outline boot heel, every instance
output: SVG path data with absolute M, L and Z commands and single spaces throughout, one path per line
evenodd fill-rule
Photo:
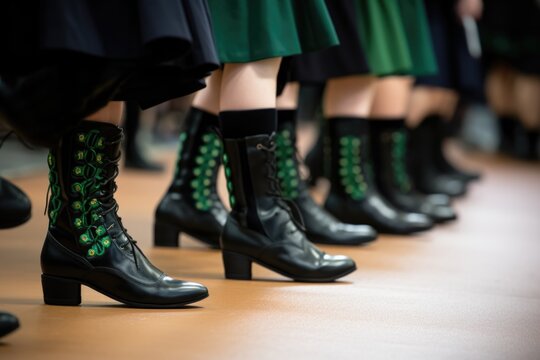
M 252 261 L 250 258 L 240 254 L 226 251 L 222 253 L 225 272 L 225 276 L 227 279 L 248 280 L 252 280 Z
M 180 247 L 180 241 L 179 237 L 181 233 L 177 226 L 171 225 L 164 222 L 156 221 L 154 225 L 154 246 L 171 247 Z
M 42 286 L 45 304 L 52 305 L 61 305 L 76 306 L 81 303 L 81 283 L 77 281 L 69 279 L 42 274 Z

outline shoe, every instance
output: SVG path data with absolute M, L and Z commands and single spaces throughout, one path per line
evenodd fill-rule
M 278 111 L 278 129 L 276 140 L 277 175 L 279 179 L 283 197 L 288 201 L 292 203 L 291 207 L 298 210 L 302 218 L 306 235 L 311 242 L 334 245 L 358 245 L 368 243 L 376 239 L 377 233 L 371 226 L 346 224 L 339 221 L 315 202 L 309 193 L 306 183 L 300 175 L 296 144 L 296 132 L 295 111 Z
M 428 216 L 418 213 L 402 211 L 395 207 L 380 194 L 375 181 L 372 164 L 368 124 L 368 120 L 357 118 L 334 118 L 329 120 L 331 145 L 331 188 L 324 208 L 338 219 L 346 223 L 372 225 L 379 233 L 400 234 L 409 234 L 430 229 L 435 225 Z
M 49 227 L 41 254 L 42 282 L 45 303 L 52 305 L 79 305 L 81 301 L 81 285 L 85 285 L 113 299 L 132 307 L 153 308 L 176 308 L 204 299 L 209 295 L 204 285 L 174 279 L 168 276 L 151 264 L 122 225 L 121 218 L 117 215 L 118 205 L 114 197 L 122 136 L 122 130 L 116 126 L 102 122 L 83 121 L 77 128 L 63 136 L 58 146 L 51 150 L 48 157 L 49 177 L 51 192 L 48 204 Z
M 407 160 L 408 156 L 408 136 L 404 119 L 384 119 L 370 122 L 370 137 L 372 141 L 372 151 L 376 184 L 381 193 L 389 202 L 400 210 L 425 214 L 437 223 L 455 220 L 457 215 L 451 206 L 438 204 L 425 195 L 418 192 L 410 173 Z
M 12 183 L 3 178 L 0 178 L 0 229 L 15 227 L 24 223 L 30 219 L 31 215 L 31 202 L 27 195 L 20 189 Z
M 219 197 L 217 191 L 217 177 L 222 155 L 222 146 L 221 141 L 215 131 L 218 121 L 216 116 L 192 107 L 183 125 L 183 129 L 180 135 L 178 157 L 175 173 L 171 185 L 157 207 L 155 214 L 154 237 L 154 245 L 159 246 L 166 246 L 175 247 L 179 246 L 179 234 L 185 233 L 203 242 L 213 248 L 219 248 L 219 238 L 227 218 L 228 212 Z
M 438 168 L 438 153 L 441 149 L 440 139 L 437 137 L 436 130 L 433 126 L 433 119 L 425 119 L 418 127 L 410 130 L 409 135 L 410 140 L 408 149 L 409 159 L 408 159 L 412 177 L 417 189 L 421 192 L 427 194 L 444 194 L 451 197 L 459 197 L 465 195 L 467 191 L 467 181 L 453 175 L 445 173 Z
M 349 274 L 356 269 L 355 261 L 345 256 L 334 256 L 326 254 L 311 243 L 303 232 L 300 218 L 295 216 L 289 206 L 282 197 L 277 176 L 275 149 L 275 136 L 257 135 L 236 139 L 224 139 L 225 154 L 224 159 L 225 171 L 232 209 L 229 215 L 221 236 L 221 245 L 226 278 L 248 280 L 252 278 L 251 265 L 255 262 L 271 270 L 296 281 L 315 282 L 330 282 Z
M 19 322 L 17 318 L 13 315 L 5 312 L 0 312 L 0 338 L 14 331 L 20 327 Z

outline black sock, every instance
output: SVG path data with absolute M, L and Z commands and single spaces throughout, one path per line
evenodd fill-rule
M 210 125 L 213 128 L 218 128 L 219 126 L 218 116 L 211 113 L 205 110 L 192 106 L 189 111 L 187 117 L 193 116 L 200 117 L 201 121 L 206 124 Z
M 369 122 L 367 118 L 357 117 L 328 117 L 329 133 L 332 139 L 338 139 L 339 137 L 351 135 L 354 136 L 361 136 L 368 135 L 369 131 Z
M 264 134 L 269 135 L 273 133 L 277 130 L 277 117 L 275 108 L 268 108 L 266 109 L 245 110 L 233 111 L 224 111 L 219 113 L 219 122 L 221 131 L 224 138 L 235 139 Z
M 369 118 L 369 125 L 371 130 L 375 132 L 381 132 L 401 130 L 405 128 L 406 124 L 404 118 Z
M 296 123 L 297 110 L 279 110 L 277 111 L 278 127 L 279 127 L 290 124 L 294 127 L 295 127 Z

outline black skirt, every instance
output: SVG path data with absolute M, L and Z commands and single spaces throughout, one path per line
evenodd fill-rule
M 324 83 L 330 78 L 354 75 L 362 75 L 370 72 L 361 43 L 355 0 L 325 0 L 334 24 L 341 45 L 336 46 L 317 52 L 304 54 L 293 57 L 292 64 L 292 80 L 299 81 L 303 83 Z
M 118 63 L 130 68 L 131 75 L 119 90 L 115 99 L 137 101 L 144 109 L 164 101 L 191 93 L 204 87 L 203 78 L 219 66 L 212 32 L 206 0 L 18 0 L 0 2 L 0 45 L 2 52 L 0 59 L 0 72 L 3 77 L 12 79 L 32 72 L 46 65 L 81 61 L 88 62 Z
M 483 100 L 483 74 L 481 61 L 472 57 L 469 52 L 466 41 L 464 30 L 455 13 L 455 0 L 426 1 L 425 4 L 433 46 L 437 62 L 438 72 L 434 75 L 418 77 L 416 81 L 417 85 L 445 88 L 455 90 L 467 98 L 478 100 Z

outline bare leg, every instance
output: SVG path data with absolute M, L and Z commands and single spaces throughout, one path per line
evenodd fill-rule
M 498 66 L 490 71 L 486 80 L 486 94 L 491 107 L 497 115 L 501 116 L 508 115 L 515 115 L 516 111 L 515 108 L 515 104 L 513 96 L 516 73 L 512 69 L 502 66 Z
M 225 65 L 222 77 L 222 81 L 220 101 L 220 111 L 257 109 L 272 108 L 276 108 L 276 97 L 277 73 L 279 69 L 281 58 L 271 58 L 263 60 L 249 63 L 230 63 Z
M 387 119 L 403 118 L 408 114 L 412 82 L 412 78 L 403 76 L 397 77 L 392 76 L 377 80 L 374 98 L 370 113 L 370 117 L 378 119 Z
M 277 108 L 280 110 L 297 110 L 298 101 L 299 87 L 299 83 L 295 82 L 291 82 L 286 85 L 282 93 L 277 99 Z
M 117 101 L 110 102 L 104 107 L 95 113 L 85 118 L 85 120 L 90 120 L 92 121 L 108 123 L 116 125 L 120 125 L 124 109 L 124 103 Z
M 418 86 L 413 89 L 410 102 L 410 106 L 407 118 L 407 125 L 411 128 L 418 126 L 425 118 L 431 115 L 440 115 L 443 119 L 448 120 L 453 116 L 458 98 L 456 93 L 452 90 L 435 87 L 423 86 Z
M 197 92 L 193 100 L 192 105 L 194 107 L 205 111 L 214 115 L 218 115 L 219 111 L 220 93 L 222 76 L 223 74 L 222 70 L 217 70 L 212 73 L 212 75 L 207 78 L 207 87 Z
M 324 117 L 329 118 L 342 116 L 359 117 L 368 117 L 374 96 L 375 84 L 375 78 L 371 76 L 349 76 L 338 78 L 330 79 L 327 84 L 324 96 L 323 105 Z
M 524 127 L 529 130 L 540 130 L 540 77 L 536 76 L 521 74 L 517 74 L 514 84 L 514 93 L 516 112 Z

